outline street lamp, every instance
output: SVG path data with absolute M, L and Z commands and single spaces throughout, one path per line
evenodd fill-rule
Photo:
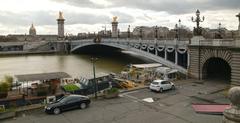
M 130 38 L 130 25 L 128 25 L 128 28 L 127 33 L 128 33 L 127 37 Z
M 96 58 L 92 57 L 91 60 L 93 65 L 93 69 L 94 83 L 94 92 L 96 100 L 97 98 L 97 90 L 98 90 L 96 78 L 95 68 L 95 64 L 98 59 L 99 58 Z
M 181 20 L 179 18 L 178 25 L 178 39 L 180 42 L 180 32 L 181 28 L 180 30 L 181 26 Z
M 196 16 L 195 20 L 194 17 L 191 18 L 192 22 L 196 22 L 196 28 L 194 28 L 194 34 L 200 36 L 198 35 L 203 35 L 201 34 L 202 32 L 202 31 L 200 27 L 200 22 L 203 22 L 205 19 L 204 15 L 201 20 L 200 16 L 200 12 L 198 9 L 196 12 Z
M 139 31 L 140 35 L 140 39 L 144 38 L 143 37 L 143 30 L 141 26 Z
M 155 39 L 159 38 L 158 37 L 158 28 L 159 27 L 155 26 Z

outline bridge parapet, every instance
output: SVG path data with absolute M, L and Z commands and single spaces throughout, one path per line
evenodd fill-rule
M 201 36 L 196 36 L 191 39 L 191 44 L 189 45 L 194 46 L 207 46 L 220 47 L 218 46 L 223 47 L 240 47 L 240 43 L 238 43 L 239 41 L 232 39 L 205 39 Z
M 209 40 L 200 40 L 200 44 L 198 45 L 203 46 L 221 46 L 232 47 L 236 46 L 236 41 L 232 39 L 209 39 L 211 40 L 207 39 Z
M 94 44 L 119 44 L 127 46 L 132 46 L 132 47 L 136 46 L 137 47 L 141 46 L 148 47 L 158 47 L 156 46 L 165 47 L 180 48 L 184 49 L 184 48 L 186 49 L 189 44 L 189 41 L 185 41 L 169 40 L 150 40 L 132 39 L 128 39 L 110 38 L 102 38 L 100 42 L 96 43 L 95 43 L 93 39 L 87 39 L 81 40 L 71 41 L 71 49 L 72 49 L 77 46 L 81 45 Z
M 185 41 L 169 40 L 144 40 L 138 39 L 140 40 L 134 39 L 102 39 L 101 43 L 102 42 L 107 43 L 117 43 L 121 44 L 132 43 L 138 44 L 137 43 L 145 44 L 154 45 L 168 45 L 177 46 L 175 45 L 187 46 L 189 43 L 189 41 Z

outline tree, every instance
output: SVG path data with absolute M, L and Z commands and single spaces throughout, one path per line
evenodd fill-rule
M 6 98 L 7 97 L 10 86 L 7 82 L 1 81 L 0 82 L 0 98 Z
M 2 80 L 10 85 L 12 85 L 13 81 L 13 77 L 8 75 L 5 75 L 4 78 L 4 80 Z

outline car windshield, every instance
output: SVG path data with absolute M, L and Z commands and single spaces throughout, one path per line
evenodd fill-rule
M 69 97 L 68 96 L 65 96 L 61 97 L 61 98 L 57 100 L 57 102 L 61 102 L 62 103 L 67 101 Z
M 158 82 L 152 82 L 152 84 L 157 85 L 158 85 Z

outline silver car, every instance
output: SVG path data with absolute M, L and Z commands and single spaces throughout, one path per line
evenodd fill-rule
M 150 87 L 149 85 L 150 90 L 161 92 L 165 91 L 163 90 L 175 89 L 175 87 L 174 83 L 164 80 L 154 80 L 150 85 Z

